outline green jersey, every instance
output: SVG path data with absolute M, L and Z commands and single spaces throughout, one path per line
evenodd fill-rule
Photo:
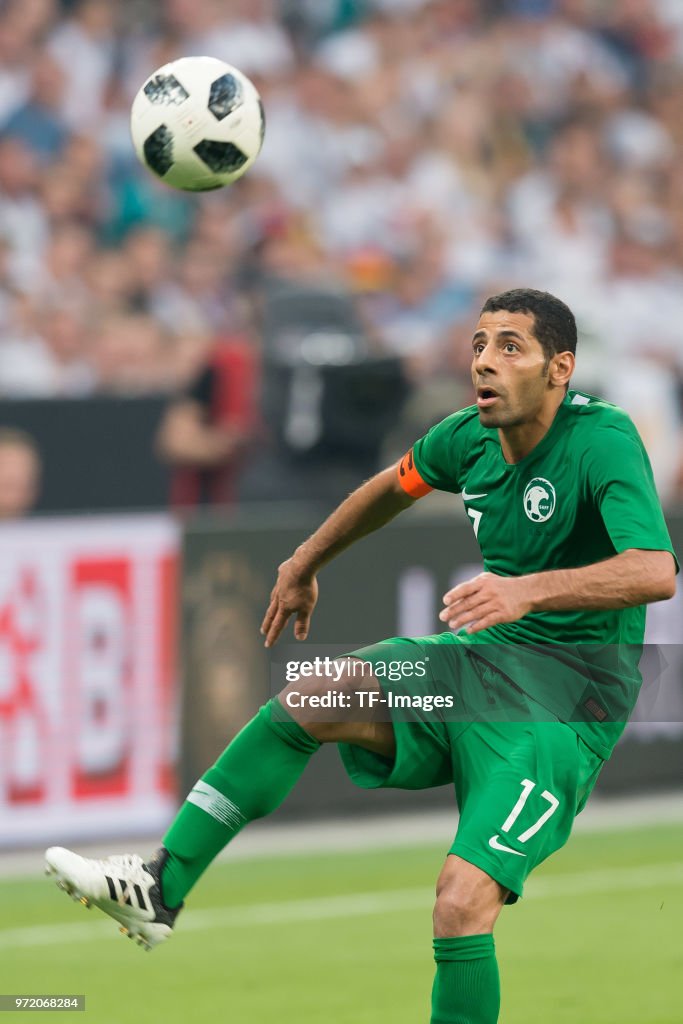
M 445 418 L 416 443 L 407 464 L 413 477 L 413 493 L 421 494 L 429 487 L 461 494 L 483 555 L 485 569 L 497 575 L 512 576 L 587 565 L 606 559 L 629 548 L 674 551 L 656 491 L 649 459 L 634 424 L 624 411 L 602 400 L 570 390 L 545 436 L 525 458 L 511 465 L 504 460 L 497 429 L 482 426 L 474 405 Z M 458 637 L 473 648 L 471 653 L 488 661 L 552 714 L 571 724 L 601 756 L 608 756 L 636 702 L 641 679 L 638 667 L 644 638 L 645 606 L 604 610 L 586 609 L 533 613 L 515 622 Z

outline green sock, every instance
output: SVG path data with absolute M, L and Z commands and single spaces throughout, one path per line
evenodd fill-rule
M 432 1009 L 431 1024 L 494 1024 L 498 1021 L 500 1005 L 500 983 L 493 936 L 489 934 L 433 939 L 434 955 L 437 966 L 432 995 Z
M 247 822 L 271 813 L 279 806 L 297 782 L 310 758 L 321 744 L 296 723 L 277 700 L 270 700 L 238 734 L 214 764 L 195 785 L 162 840 L 164 847 L 170 852 L 161 875 L 163 900 L 170 907 L 177 907 L 213 859 Z

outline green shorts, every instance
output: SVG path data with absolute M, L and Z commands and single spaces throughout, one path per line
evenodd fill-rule
M 353 652 L 349 656 L 371 664 L 384 696 L 393 705 L 399 695 L 452 694 L 453 706 L 446 709 L 388 708 L 396 738 L 396 753 L 393 761 L 350 744 L 339 744 L 343 762 L 352 781 L 364 788 L 424 789 L 453 782 L 460 815 L 456 836 L 449 851 L 476 865 L 509 890 L 508 904 L 516 901 L 531 870 L 566 843 L 575 817 L 585 804 L 604 763 L 569 725 L 553 716 L 449 633 L 415 640 L 393 639 Z M 426 675 L 386 678 L 387 660 L 394 664 L 412 662 L 428 665 Z

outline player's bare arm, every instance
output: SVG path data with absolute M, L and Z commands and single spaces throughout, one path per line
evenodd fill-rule
M 297 640 L 305 640 L 308 635 L 311 615 L 317 600 L 318 590 L 316 575 L 321 568 L 356 541 L 385 525 L 403 510 L 413 504 L 415 499 L 407 494 L 399 484 L 396 466 L 391 466 L 370 479 L 350 495 L 306 541 L 298 547 L 291 557 L 279 566 L 277 580 L 270 596 L 270 602 L 260 630 L 266 637 L 265 646 L 270 647 L 276 642 L 292 615 L 296 615 L 295 636 Z
M 501 623 L 513 622 L 532 612 L 567 611 L 578 609 L 618 609 L 669 599 L 675 594 L 675 561 L 668 551 L 630 549 L 602 562 L 574 569 L 555 570 L 516 577 L 506 577 L 484 572 L 444 594 L 444 606 L 439 618 L 456 631 L 464 627 L 468 633 L 474 633 Z

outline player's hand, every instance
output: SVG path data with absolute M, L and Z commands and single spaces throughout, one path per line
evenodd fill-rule
M 532 605 L 530 592 L 532 584 L 529 577 L 504 577 L 485 572 L 455 587 L 444 595 L 444 607 L 439 616 L 442 621 L 447 622 L 450 628 L 457 631 L 466 626 L 466 633 L 475 633 L 498 624 L 517 621 L 532 610 Z
M 280 565 L 278 571 L 278 577 L 270 596 L 270 602 L 261 626 L 261 632 L 265 637 L 265 646 L 270 647 L 277 641 L 292 615 L 296 615 L 294 634 L 297 640 L 305 640 L 308 635 L 311 616 L 318 597 L 318 585 L 314 574 L 303 572 L 292 557 Z

